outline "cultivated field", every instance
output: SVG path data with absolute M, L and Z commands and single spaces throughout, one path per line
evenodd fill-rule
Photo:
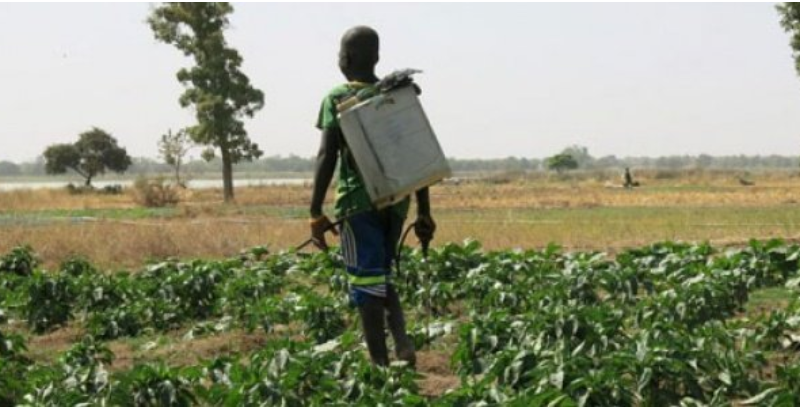
M 789 173 L 752 175 L 756 186 L 742 186 L 732 174 L 686 174 L 678 178 L 642 173 L 643 187 L 628 191 L 611 185 L 607 178 L 585 175 L 565 179 L 541 176 L 441 185 L 433 189 L 434 214 L 439 224 L 436 246 L 429 261 L 407 251 L 396 279 L 420 353 L 417 373 L 398 366 L 388 370 L 371 369 L 360 342 L 356 312 L 347 306 L 339 258 L 335 255 L 278 253 L 306 239 L 309 187 L 239 188 L 236 205 L 222 205 L 219 191 L 187 191 L 176 208 L 144 209 L 127 196 L 71 195 L 61 191 L 20 191 L 0 195 L 0 294 L 0 403 L 47 405 L 101 404 L 132 405 L 377 405 L 497 405 L 797 405 L 800 385 L 800 303 L 796 303 L 800 247 L 793 244 L 800 221 L 800 179 Z M 29 251 L 14 247 L 29 243 L 42 263 L 37 268 Z M 670 239 L 700 243 L 650 245 Z

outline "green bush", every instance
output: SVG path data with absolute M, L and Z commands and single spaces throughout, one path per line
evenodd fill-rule
M 24 308 L 29 327 L 36 333 L 43 333 L 64 324 L 72 318 L 72 304 L 75 298 L 75 292 L 70 275 L 59 275 L 55 276 L 38 273 L 32 276 L 32 280 L 28 286 L 28 298 Z
M 38 264 L 38 261 L 35 256 L 33 249 L 28 245 L 15 248 L 9 253 L 0 258 L 0 273 L 10 273 L 22 276 L 30 276 Z

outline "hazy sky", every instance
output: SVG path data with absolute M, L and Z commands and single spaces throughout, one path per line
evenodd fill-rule
M 336 65 L 337 44 L 343 31 L 356 24 L 371 24 L 382 34 L 382 56 L 378 74 L 410 66 L 426 70 L 418 79 L 424 91 L 422 100 L 447 155 L 458 157 L 548 156 L 571 144 L 586 145 L 593 155 L 742 154 L 800 154 L 800 81 L 793 70 L 788 36 L 781 31 L 773 4 L 325 4 L 236 4 L 228 40 L 245 57 L 244 71 L 266 95 L 266 106 L 246 128 L 267 154 L 313 156 L 320 138 L 313 126 L 322 96 L 342 79 Z M 174 73 L 187 62 L 175 48 L 156 42 L 145 22 L 151 4 L 125 4 L 0 4 L 0 159 L 29 160 L 40 154 L 49 143 L 73 141 L 80 132 L 96 125 L 110 131 L 133 155 L 156 157 L 158 136 L 191 123 L 193 114 L 176 103 L 182 90 Z

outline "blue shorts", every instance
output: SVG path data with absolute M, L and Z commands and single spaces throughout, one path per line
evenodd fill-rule
M 341 228 L 341 247 L 350 285 L 351 300 L 357 305 L 361 305 L 365 296 L 386 297 L 387 286 L 390 282 L 391 271 L 405 220 L 389 209 L 368 211 L 351 216 L 345 219 Z

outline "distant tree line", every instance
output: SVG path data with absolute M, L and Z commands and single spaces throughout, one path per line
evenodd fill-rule
M 692 169 L 800 169 L 800 157 L 775 155 L 761 156 L 736 155 L 732 156 L 687 155 L 656 157 L 628 157 L 604 156 L 595 158 L 581 147 L 570 147 L 558 154 L 569 154 L 578 164 L 578 169 L 589 170 L 621 170 L 627 167 L 634 169 L 664 169 L 669 170 Z M 450 159 L 451 168 L 457 173 L 485 173 L 545 171 L 547 167 L 547 158 L 527 158 L 509 157 L 498 159 Z M 314 164 L 313 159 L 293 155 L 265 157 L 251 162 L 240 162 L 235 167 L 236 173 L 312 173 Z M 6 177 L 19 176 L 45 176 L 45 160 L 40 158 L 33 161 L 21 163 L 0 160 L 0 176 Z M 171 174 L 175 168 L 161 160 L 146 158 L 133 158 L 127 173 L 135 175 Z M 208 162 L 198 157 L 189 157 L 182 167 L 182 171 L 191 177 L 207 174 L 219 173 L 222 167 L 221 160 L 217 157 Z

